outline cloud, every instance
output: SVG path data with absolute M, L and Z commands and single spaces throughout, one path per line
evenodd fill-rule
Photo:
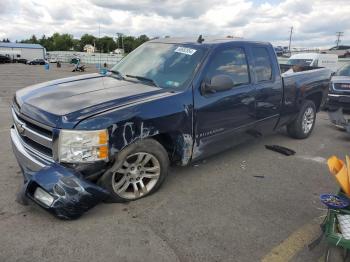
M 72 20 L 73 18 L 73 14 L 72 10 L 65 5 L 59 4 L 55 4 L 47 7 L 47 10 L 51 17 L 54 21 L 68 20 Z
M 18 1 L 11 1 L 13 2 L 5 1 L 0 1 L 0 13 L 1 15 L 6 14 L 11 14 L 15 13 L 16 7 L 17 5 L 18 7 Z
M 175 18 L 180 18 L 187 17 L 196 18 L 200 16 L 207 11 L 210 6 L 214 6 L 218 4 L 223 1 L 215 0 L 205 0 L 199 1 L 179 0 L 175 1 L 171 0 L 155 0 L 151 1 L 147 0 L 132 1 L 128 0 L 90 0 L 91 3 L 104 8 L 109 9 L 121 10 L 130 12 L 138 14 L 151 15 L 156 14 L 162 16 L 169 16 Z
M 300 46 L 329 47 L 334 45 L 336 31 L 344 31 L 343 44 L 350 44 L 350 21 L 347 17 L 350 12 L 350 0 L 315 0 L 311 1 L 299 0 L 174 0 L 84 0 L 77 1 L 65 0 L 14 0 L 12 1 L 0 1 L 0 38 L 9 38 L 14 41 L 29 37 L 35 33 L 39 38 L 42 34 L 50 35 L 55 32 L 68 33 L 78 37 L 85 33 L 93 34 L 98 36 L 100 27 L 101 36 L 107 35 L 115 37 L 117 32 L 134 35 L 146 34 L 150 36 L 196 36 L 200 34 L 222 36 L 233 35 L 255 40 L 269 41 L 277 45 L 287 45 L 291 25 L 294 29 L 292 46 Z

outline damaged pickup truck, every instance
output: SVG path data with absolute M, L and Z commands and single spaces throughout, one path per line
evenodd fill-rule
M 197 40 L 168 38 L 150 41 L 140 46 L 105 74 L 87 74 L 34 85 L 17 91 L 11 108 L 14 122 L 11 132 L 13 149 L 24 176 L 23 194 L 46 210 L 61 218 L 76 218 L 101 201 L 121 202 L 139 199 L 156 191 L 164 181 L 171 163 L 185 165 L 231 147 L 248 139 L 260 136 L 286 126 L 290 136 L 300 139 L 308 137 L 313 130 L 317 111 L 325 99 L 331 73 L 328 69 L 319 68 L 289 73 L 283 77 L 272 44 L 266 43 L 228 39 L 205 39 L 201 37 Z

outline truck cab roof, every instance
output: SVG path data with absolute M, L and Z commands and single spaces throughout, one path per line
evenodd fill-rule
M 177 44 L 203 45 L 201 46 L 214 46 L 232 42 L 244 44 L 250 43 L 251 44 L 255 44 L 272 45 L 268 42 L 261 42 L 255 41 L 245 40 L 241 38 L 221 37 L 207 37 L 203 36 L 203 40 L 201 43 L 198 41 L 198 37 L 190 37 L 168 38 L 160 38 L 151 40 L 148 42 L 155 43 Z

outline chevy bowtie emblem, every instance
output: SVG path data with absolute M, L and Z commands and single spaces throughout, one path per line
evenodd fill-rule
M 25 131 L 25 127 L 24 124 L 18 123 L 16 123 L 17 130 L 19 133 L 19 134 L 23 135 Z

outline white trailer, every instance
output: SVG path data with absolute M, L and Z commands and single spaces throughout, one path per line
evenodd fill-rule
M 25 59 L 29 60 L 38 59 L 45 59 L 45 55 L 46 51 L 44 47 L 38 44 L 15 43 L 0 42 L 0 55 L 4 55 L 9 57 L 12 59 Z

